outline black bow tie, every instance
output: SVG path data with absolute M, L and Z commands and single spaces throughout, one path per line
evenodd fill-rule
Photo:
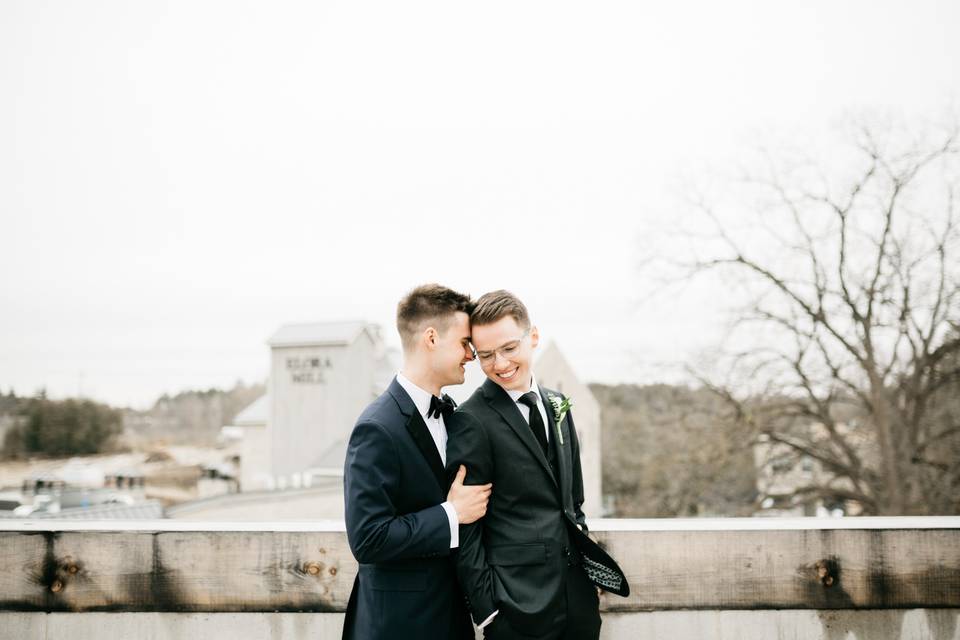
M 447 394 L 443 394 L 442 398 L 431 396 L 430 406 L 427 415 L 428 418 L 439 418 L 442 414 L 445 420 L 452 414 L 457 404 Z

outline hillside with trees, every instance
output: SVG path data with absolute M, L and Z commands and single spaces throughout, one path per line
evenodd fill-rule
M 143 412 L 127 411 L 124 417 L 127 439 L 134 444 L 147 444 L 160 441 L 169 444 L 214 445 L 221 427 L 230 423 L 237 414 L 266 392 L 265 384 L 246 384 L 239 380 L 231 389 L 188 390 L 173 395 L 163 394 L 149 410 Z
M 172 395 L 164 394 L 146 411 L 118 408 L 84 398 L 50 399 L 43 391 L 31 397 L 17 396 L 12 390 L 0 395 L 0 426 L 2 430 L 2 456 L 9 458 L 85 455 L 115 451 L 119 448 L 149 446 L 155 443 L 201 445 L 215 445 L 221 427 L 228 423 L 242 410 L 265 392 L 265 385 L 237 383 L 229 390 L 214 389 L 185 391 Z
M 609 385 L 594 384 L 589 386 L 602 407 L 603 493 L 612 498 L 615 517 L 746 516 L 755 511 L 756 477 L 752 448 L 725 413 L 726 407 L 716 395 L 707 390 L 665 385 Z

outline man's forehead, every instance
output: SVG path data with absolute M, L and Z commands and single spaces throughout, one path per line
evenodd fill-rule
M 471 327 L 468 314 L 461 312 L 457 312 L 454 317 L 454 320 L 452 326 L 458 334 L 458 337 L 463 338 L 469 338 L 471 334 Z
M 515 340 L 519 337 L 520 329 L 512 317 L 508 316 L 492 324 L 474 326 L 472 330 L 472 339 L 475 347 L 479 349 L 499 347 L 503 343 Z

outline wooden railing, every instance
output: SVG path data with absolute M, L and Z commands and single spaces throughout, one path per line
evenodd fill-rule
M 621 564 L 633 588 L 629 599 L 603 595 L 601 606 L 609 632 L 654 611 L 743 611 L 796 610 L 835 611 L 960 610 L 960 518 L 864 518 L 838 519 L 593 520 L 593 534 Z M 4 620 L 24 620 L 27 613 L 68 612 L 72 615 L 97 612 L 146 613 L 306 613 L 337 614 L 345 609 L 356 568 L 340 522 L 288 523 L 199 523 L 169 520 L 119 521 L 0 521 L 0 638 L 4 637 Z M 948 611 L 936 619 L 948 622 L 942 633 L 958 634 L 956 612 Z M 323 637 L 334 637 L 341 615 Z

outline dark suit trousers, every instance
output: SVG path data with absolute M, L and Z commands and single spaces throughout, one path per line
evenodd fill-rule
M 589 582 L 582 568 L 578 563 L 567 568 L 566 584 L 567 616 L 563 627 L 545 631 L 544 635 L 533 636 L 522 634 L 512 628 L 502 614 L 498 614 L 491 623 L 483 628 L 485 640 L 598 640 L 601 624 L 597 591 L 593 584 Z

